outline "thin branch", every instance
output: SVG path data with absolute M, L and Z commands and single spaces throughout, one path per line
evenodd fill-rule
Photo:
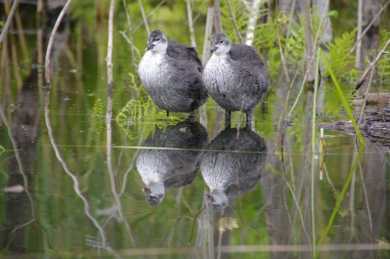
M 144 25 L 148 35 L 150 34 L 150 29 L 146 14 L 144 8 L 143 4 L 141 0 L 138 0 L 138 2 L 141 12 L 143 20 Z
M 234 31 L 240 42 L 241 44 L 243 41 L 243 40 L 242 36 L 238 27 L 237 20 L 230 0 L 227 0 L 228 9 L 231 21 L 232 21 Z
M 113 38 L 113 20 L 115 8 L 115 0 L 111 0 L 109 14 L 108 33 L 107 54 L 106 58 L 107 72 L 106 70 L 107 76 L 107 96 L 106 119 L 106 145 L 107 165 L 110 175 L 113 174 L 112 163 L 111 159 L 112 157 L 112 127 L 111 123 L 112 119 L 112 103 L 113 81 L 113 67 L 112 60 Z
M 260 3 L 261 5 L 261 0 L 254 0 L 251 7 L 250 12 L 249 20 L 248 22 L 246 35 L 245 44 L 250 45 L 250 46 L 253 44 L 255 31 L 259 13 Z
M 23 164 L 19 152 L 18 146 L 13 136 L 11 128 L 6 118 L 3 107 L 0 104 L 0 114 L 1 120 L 3 124 L 7 130 L 15 155 L 16 160 L 19 172 L 22 177 L 23 181 L 23 185 L 24 191 L 25 191 L 31 205 L 31 214 L 32 218 L 26 222 L 23 223 L 15 227 L 12 232 L 14 232 L 19 229 L 31 223 L 36 220 L 35 214 L 35 210 L 32 196 L 29 190 L 28 183 L 28 178 L 24 170 Z
M 379 61 L 382 56 L 390 45 L 390 39 L 388 39 L 384 46 L 377 55 L 376 57 L 365 70 L 359 80 L 357 84 L 355 89 L 358 90 L 362 85 L 365 81 L 367 76 L 368 76 L 370 71 L 374 68 Z
M 191 2 L 191 0 L 185 0 L 186 2 L 186 8 L 188 23 L 189 30 L 190 34 L 191 44 L 192 47 L 196 48 L 196 42 L 194 29 L 192 13 Z
M 221 17 L 220 4 L 220 0 L 214 0 L 214 27 L 215 33 L 220 33 L 222 32 Z
M 48 133 L 50 143 L 54 151 L 55 155 L 65 172 L 71 179 L 73 183 L 73 188 L 77 196 L 82 200 L 84 208 L 84 213 L 91 221 L 98 231 L 104 248 L 106 248 L 106 237 L 103 229 L 98 222 L 92 215 L 90 206 L 87 200 L 80 190 L 80 186 L 79 182 L 77 178 L 70 170 L 68 166 L 62 157 L 62 156 L 55 141 L 53 132 L 50 121 L 50 112 L 49 108 L 50 98 L 50 90 L 46 92 L 44 100 L 44 110 L 45 122 Z
M 19 0 L 14 0 L 13 5 L 12 4 L 11 10 L 4 25 L 0 35 L 0 44 L 4 40 L 9 28 L 11 24 L 12 19 L 14 15 L 19 2 Z
M 130 239 L 133 244 L 135 242 L 128 222 L 124 218 L 122 209 L 122 205 L 116 187 L 116 183 L 113 169 L 112 164 L 112 110 L 113 102 L 112 104 L 113 82 L 113 65 L 112 61 L 113 41 L 114 22 L 115 8 L 115 0 L 111 0 L 109 12 L 108 31 L 107 56 L 106 55 L 107 75 L 107 97 L 106 120 L 106 145 L 107 167 L 109 175 L 110 180 L 111 190 L 118 213 L 120 219 L 124 224 L 128 233 Z
M 162 0 L 156 7 L 147 14 L 145 16 L 146 19 L 151 16 L 158 10 L 159 10 L 161 6 L 165 3 L 166 3 L 167 0 Z M 140 23 L 135 26 L 134 25 L 133 33 L 134 33 L 139 30 L 142 26 L 143 24 L 144 26 L 144 21 L 141 21 Z
M 62 20 L 65 15 L 68 8 L 72 0 L 68 0 L 61 11 L 56 21 L 52 31 L 50 35 L 46 52 L 45 57 L 45 79 L 47 84 L 50 84 L 51 79 L 50 62 L 51 51 L 54 43 L 54 37 L 60 25 Z
M 360 44 L 360 43 L 365 35 L 370 29 L 376 21 L 380 16 L 385 9 L 386 11 L 387 6 L 390 4 L 390 0 L 388 0 L 382 7 L 374 17 L 373 17 L 371 21 L 366 27 L 362 33 L 361 31 L 361 35 L 357 37 L 357 39 L 353 47 L 351 48 L 350 53 L 352 53 L 354 52 L 356 48 L 358 43 Z
M 358 0 L 358 16 L 357 27 L 358 31 L 357 32 L 357 39 L 361 39 L 362 37 L 362 32 L 363 14 L 363 0 Z M 356 51 L 355 64 L 356 68 L 361 69 L 362 69 L 362 53 L 361 46 L 362 48 L 361 40 L 360 40 L 356 42 Z

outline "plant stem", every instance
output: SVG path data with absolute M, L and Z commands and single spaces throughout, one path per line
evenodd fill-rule
M 54 37 L 60 25 L 62 20 L 65 15 L 68 8 L 72 0 L 68 0 L 62 9 L 56 21 L 52 31 L 50 35 L 46 52 L 45 57 L 45 79 L 47 84 L 49 85 L 51 81 L 51 73 L 52 71 L 50 70 L 51 52 L 54 42 Z
M 4 25 L 1 32 L 0 37 L 0 44 L 5 39 L 6 35 L 11 24 L 12 19 L 14 15 L 19 2 L 19 0 L 14 0 L 11 9 Z

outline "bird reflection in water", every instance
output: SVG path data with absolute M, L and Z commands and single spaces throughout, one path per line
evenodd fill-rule
M 204 180 L 209 189 L 209 193 L 207 195 L 207 199 L 217 211 L 222 211 L 226 208 L 231 206 L 236 197 L 252 189 L 259 181 L 266 158 L 267 150 L 265 140 L 256 133 L 248 128 L 243 129 L 227 128 L 218 135 L 208 146 L 202 157 L 200 168 Z
M 201 150 L 203 146 L 207 144 L 207 133 L 203 126 L 197 122 L 189 120 L 170 126 L 163 130 L 159 129 L 143 143 L 143 146 L 154 147 L 150 149 L 141 150 L 136 160 L 136 167 L 141 178 L 144 184 L 144 191 L 147 201 L 152 205 L 159 205 L 165 196 L 166 189 L 172 187 L 181 187 L 189 184 L 194 180 L 200 161 Z

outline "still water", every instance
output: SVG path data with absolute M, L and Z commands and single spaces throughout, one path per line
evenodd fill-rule
M 222 113 L 210 100 L 201 122 L 178 115 L 166 116 L 155 108 L 138 102 L 128 103 L 129 99 L 144 98 L 134 86 L 134 74 L 129 59 L 130 53 L 118 31 L 114 62 L 113 120 L 106 122 L 105 46 L 103 37 L 86 36 L 89 40 L 82 39 L 82 34 L 94 34 L 81 25 L 71 29 L 61 29 L 57 36 L 53 58 L 53 81 L 50 88 L 43 84 L 42 48 L 46 43 L 47 27 L 25 35 L 27 49 L 14 49 L 21 35 L 11 34 L 2 51 L 1 85 L 2 89 L 0 179 L 0 232 L 1 258 L 390 258 L 390 157 L 388 147 L 366 139 L 365 148 L 358 144 L 355 135 L 326 130 L 321 133 L 321 117 L 314 127 L 314 138 L 310 119 L 305 114 L 308 104 L 301 103 L 295 119 L 285 127 L 280 127 L 280 97 L 275 90 L 256 111 L 256 126 L 253 130 L 242 128 L 242 116 L 235 114 L 233 128 L 224 128 Z M 139 109 L 128 108 L 139 105 Z

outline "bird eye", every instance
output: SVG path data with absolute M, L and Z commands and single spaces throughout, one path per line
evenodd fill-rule
M 219 43 L 222 44 L 223 42 L 223 40 L 220 40 Z

